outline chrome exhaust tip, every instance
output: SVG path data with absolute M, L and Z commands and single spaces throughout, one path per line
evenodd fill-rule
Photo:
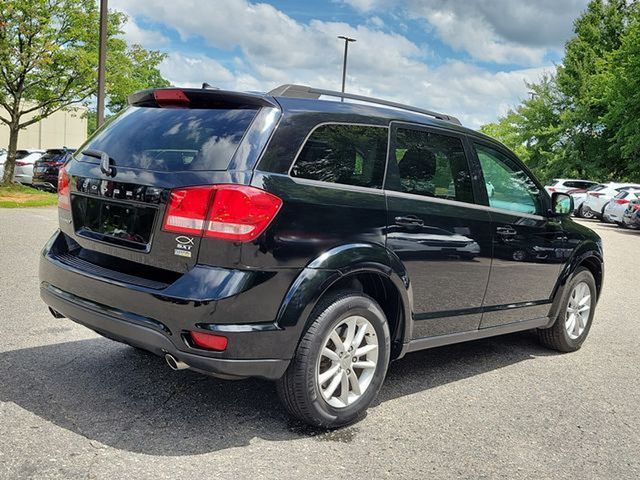
M 65 318 L 64 315 L 63 315 L 52 308 L 50 307 L 48 307 L 50 312 L 54 318 L 58 319 Z
M 167 363 L 171 369 L 176 371 L 186 369 L 190 368 L 188 367 L 190 366 L 185 363 L 180 361 L 170 354 L 165 354 L 165 359 Z

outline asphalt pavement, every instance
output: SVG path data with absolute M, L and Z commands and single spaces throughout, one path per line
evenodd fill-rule
M 55 208 L 0 210 L 0 479 L 44 478 L 145 478 L 330 479 L 433 478 L 640 479 L 640 297 L 637 286 L 640 275 L 640 234 L 595 222 L 585 222 L 603 236 L 606 260 L 604 288 L 589 337 L 580 352 L 562 355 L 543 349 L 529 332 L 414 353 L 392 364 L 379 398 L 362 422 L 334 432 L 318 432 L 290 419 L 279 403 L 272 383 L 258 380 L 222 381 L 187 371 L 173 372 L 162 359 L 105 339 L 65 319 L 54 319 L 39 298 L 37 272 L 38 252 L 57 226 Z

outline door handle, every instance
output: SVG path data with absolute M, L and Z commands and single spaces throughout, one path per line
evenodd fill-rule
M 422 226 L 424 225 L 424 221 L 418 217 L 411 215 L 406 216 L 399 216 L 394 218 L 395 224 L 402 226 L 409 227 Z
M 496 233 L 500 235 L 511 236 L 513 236 L 517 234 L 517 232 L 514 228 L 510 227 L 503 227 L 499 226 L 497 227 L 496 228 Z

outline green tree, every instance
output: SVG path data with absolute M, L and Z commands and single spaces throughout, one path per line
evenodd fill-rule
M 611 58 L 612 69 L 607 83 L 606 100 L 608 104 L 608 111 L 604 118 L 607 127 L 612 133 L 610 152 L 624 161 L 625 175 L 632 178 L 640 178 L 640 12 L 636 10 L 631 18 L 627 31 L 623 37 L 620 49 L 613 54 Z
M 620 48 L 631 10 L 625 0 L 591 0 L 584 14 L 577 19 L 574 26 L 575 36 L 566 43 L 563 64 L 557 68 L 557 78 L 558 86 L 565 98 L 565 107 L 562 114 L 562 120 L 566 130 L 566 140 L 562 158 L 570 165 L 587 165 L 592 175 L 601 178 L 621 178 L 625 176 L 625 168 L 621 159 L 614 155 L 609 148 L 613 132 L 605 126 L 603 119 L 608 110 L 608 102 L 606 96 L 606 88 L 611 66 L 611 54 Z
M 95 95 L 98 57 L 98 32 L 99 16 L 96 1 L 90 0 L 0 0 L 0 108 L 0 120 L 9 127 L 9 143 L 3 183 L 11 183 L 13 175 L 16 149 L 20 130 L 68 106 L 82 102 L 87 103 L 91 96 Z M 109 108 L 118 108 L 124 104 L 125 92 L 130 86 L 138 87 L 145 79 L 165 85 L 156 68 L 163 57 L 157 52 L 148 52 L 138 46 L 127 48 L 126 42 L 120 37 L 126 16 L 119 12 L 110 12 L 108 27 L 108 62 L 107 85 L 113 93 L 109 98 Z
M 564 131 L 561 124 L 562 96 L 557 88 L 554 76 L 545 75 L 538 84 L 526 84 L 532 95 L 530 99 L 525 100 L 515 109 L 511 110 L 496 123 L 484 125 L 479 129 L 484 133 L 499 140 L 516 153 L 537 175 L 546 180 L 558 174 L 558 166 L 563 144 Z
M 597 178 L 602 180 L 613 179 L 637 179 L 640 170 L 633 162 L 640 163 L 633 139 L 638 128 L 638 55 L 639 43 L 636 31 L 638 20 L 638 2 L 623 0 L 592 0 L 583 14 L 574 22 L 575 35 L 566 44 L 564 61 L 557 67 L 555 75 L 543 78 L 539 83 L 528 85 L 534 96 L 524 101 L 496 123 L 484 126 L 481 130 L 502 140 L 519 154 L 540 177 L 547 179 L 560 176 Z

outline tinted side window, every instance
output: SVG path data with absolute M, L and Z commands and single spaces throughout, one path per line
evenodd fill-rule
M 391 162 L 395 159 L 397 166 L 397 173 L 399 177 L 399 183 L 388 185 L 390 189 L 408 193 L 473 203 L 473 197 L 471 177 L 462 142 L 458 137 L 420 130 L 404 128 L 398 128 L 395 141 L 395 150 L 392 154 Z
M 543 209 L 540 190 L 529 176 L 518 164 L 509 157 L 498 150 L 479 144 L 474 144 L 480 161 L 489 196 L 489 203 L 491 207 L 531 214 L 541 214 Z
M 291 171 L 291 175 L 295 177 L 334 183 L 375 188 L 382 188 L 387 150 L 388 128 L 380 127 L 349 125 L 324 125 L 319 127 L 311 134 L 299 155 Z

